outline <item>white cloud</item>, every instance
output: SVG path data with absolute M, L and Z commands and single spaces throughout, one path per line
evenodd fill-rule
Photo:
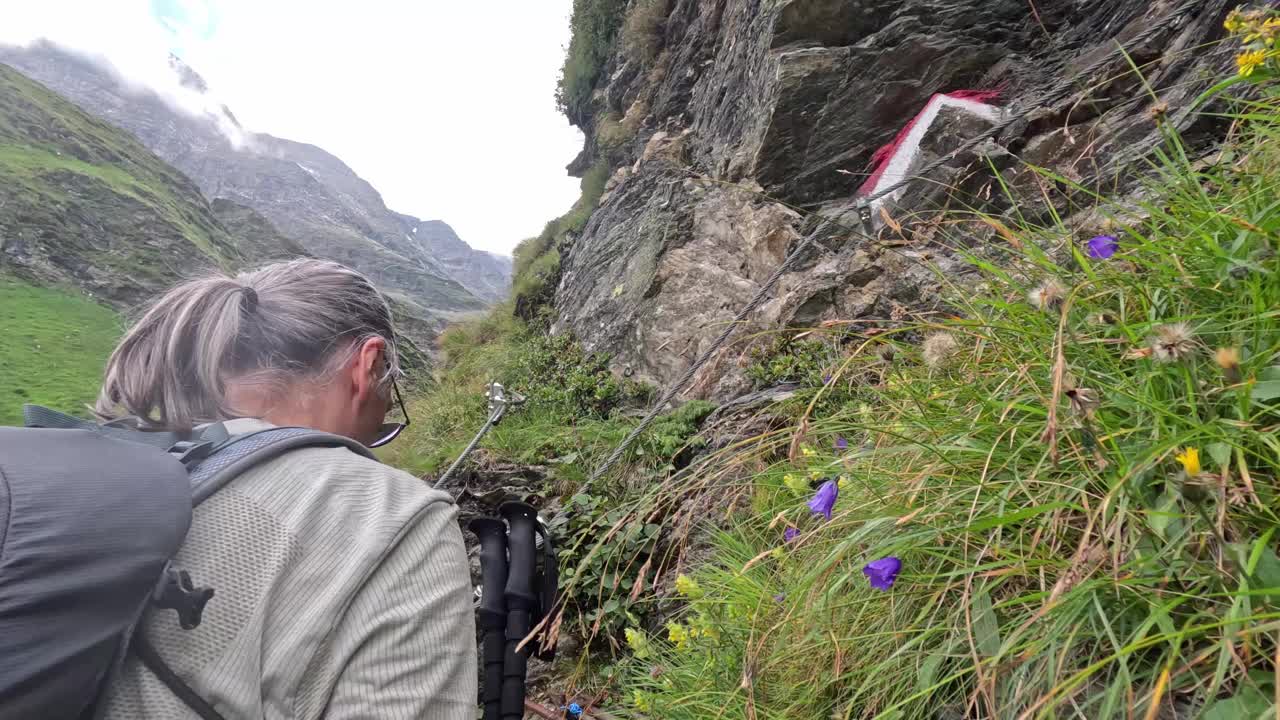
M 554 108 L 555 84 L 566 40 L 571 0 L 491 0 L 487 2 L 372 0 L 350 3 L 304 0 L 21 0 L 20 7 L 7 7 L 0 40 L 15 42 L 42 36 L 107 57 L 130 78 L 172 93 L 164 58 L 172 48 L 206 79 L 217 101 L 226 103 L 246 128 L 317 145 L 337 155 L 381 192 L 389 207 L 401 212 L 448 221 L 472 246 L 504 253 L 567 209 L 578 195 L 577 182 L 562 169 L 580 149 L 581 137 Z M 190 104 L 180 92 L 174 101 Z
M 110 6 L 104 3 L 90 4 L 54 0 L 27 7 L 11 9 L 0 32 L 0 42 L 24 45 L 46 38 L 111 66 L 128 85 L 154 90 L 174 106 L 186 112 L 210 116 L 234 144 L 241 145 L 245 140 L 244 133 L 226 118 L 217 99 L 182 86 L 168 63 L 169 52 L 175 47 L 172 34 L 150 20 L 148 3 L 143 0 L 118 0 Z

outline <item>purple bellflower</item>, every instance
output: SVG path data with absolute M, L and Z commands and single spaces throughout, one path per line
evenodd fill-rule
M 839 436 L 835 439 L 835 448 L 840 451 L 844 451 L 848 449 L 848 442 L 846 438 Z
M 790 543 L 799 537 L 800 532 L 797 528 L 791 527 L 787 527 L 784 531 L 784 542 Z
M 863 568 L 863 572 L 868 578 L 872 587 L 881 590 L 889 590 L 893 585 L 902 567 L 902 562 L 896 557 L 888 556 L 869 563 Z
M 1110 258 L 1118 251 L 1118 242 L 1116 237 L 1111 235 L 1097 235 L 1086 242 L 1086 255 L 1092 259 L 1097 260 L 1105 260 Z
M 808 503 L 808 506 L 814 514 L 821 514 L 829 521 L 832 516 L 832 511 L 839 492 L 836 480 L 826 480 L 819 488 L 813 497 Z

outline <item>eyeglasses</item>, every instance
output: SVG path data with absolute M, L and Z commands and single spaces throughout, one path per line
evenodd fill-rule
M 378 439 L 368 444 L 369 448 L 378 448 L 386 445 L 398 437 L 404 429 L 408 427 L 410 422 L 406 406 L 393 376 L 392 381 L 392 390 L 394 399 L 404 419 L 403 422 L 384 423 L 379 430 Z

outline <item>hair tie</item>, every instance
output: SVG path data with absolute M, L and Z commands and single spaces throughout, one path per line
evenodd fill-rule
M 258 306 L 259 300 L 258 293 L 251 287 L 245 286 L 241 288 L 241 309 L 246 315 L 250 315 L 254 314 Z

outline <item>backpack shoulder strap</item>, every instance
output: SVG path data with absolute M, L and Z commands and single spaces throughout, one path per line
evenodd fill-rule
M 155 431 L 143 431 L 111 424 L 101 425 L 38 405 L 27 404 L 23 405 L 23 422 L 25 427 L 32 428 L 65 429 L 76 429 L 87 430 L 110 438 L 129 441 L 167 450 L 184 439 L 179 434 L 171 432 Z
M 278 457 L 291 450 L 303 447 L 344 447 L 360 455 L 373 459 L 373 453 L 361 443 L 349 438 L 302 427 L 275 427 L 259 431 L 233 436 L 212 445 L 206 457 L 188 468 L 194 505 L 198 506 L 237 476 L 250 468 Z
M 138 633 L 133 639 L 131 647 L 142 663 L 189 708 L 203 720 L 226 720 L 223 716 L 209 703 L 198 695 L 163 659 L 142 633 Z

